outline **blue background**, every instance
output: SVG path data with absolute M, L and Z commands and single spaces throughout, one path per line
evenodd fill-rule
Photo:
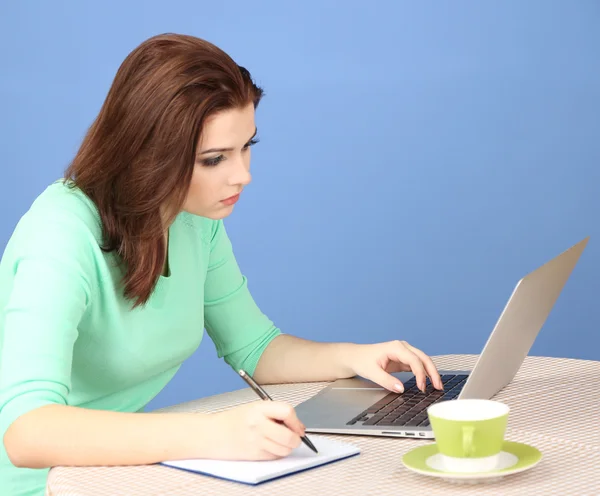
M 286 332 L 315 340 L 369 342 L 402 338 L 430 354 L 479 353 L 517 280 L 589 234 L 592 238 L 530 354 L 599 359 L 600 189 L 600 3 L 596 1 L 471 1 L 406 2 L 394 1 L 211 2 L 173 1 L 116 2 L 2 1 L 0 8 L 0 212 L 0 248 L 4 247 L 18 219 L 47 184 L 62 174 L 104 99 L 117 69 L 127 53 L 149 36 L 169 31 L 195 35 L 213 41 L 249 69 L 267 94 L 256 115 L 261 143 L 253 150 L 253 183 L 227 223 L 239 262 L 262 309 Z M 148 406 L 155 408 L 245 386 L 227 365 L 216 359 L 214 347 L 207 336 L 197 353 L 185 363 L 173 382 Z

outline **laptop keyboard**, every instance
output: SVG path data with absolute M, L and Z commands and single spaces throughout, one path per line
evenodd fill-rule
M 441 376 L 444 386 L 444 391 L 436 390 L 431 384 L 428 377 L 425 393 L 419 390 L 414 377 L 404 383 L 405 392 L 401 394 L 391 393 L 369 407 L 347 423 L 347 425 L 353 425 L 360 421 L 364 425 L 425 427 L 430 425 L 427 413 L 427 408 L 434 403 L 454 399 L 459 395 L 468 377 L 466 374 L 456 375 L 445 374 Z

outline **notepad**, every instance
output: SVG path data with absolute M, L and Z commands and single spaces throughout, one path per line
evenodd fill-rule
M 318 436 L 310 435 L 310 439 L 320 453 L 316 454 L 307 447 L 303 443 L 287 457 L 268 461 L 239 461 L 196 459 L 169 461 L 161 462 L 166 466 L 237 482 L 254 485 L 302 471 L 345 459 L 359 454 L 360 450 L 357 446 Z

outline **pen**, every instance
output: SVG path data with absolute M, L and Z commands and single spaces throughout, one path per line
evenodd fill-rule
M 251 388 L 262 400 L 267 401 L 273 401 L 272 399 L 262 387 L 257 383 L 254 380 L 248 373 L 243 370 L 239 370 L 239 374 L 246 382 Z M 301 436 L 301 440 L 313 451 L 318 454 L 318 452 L 312 442 L 305 436 Z

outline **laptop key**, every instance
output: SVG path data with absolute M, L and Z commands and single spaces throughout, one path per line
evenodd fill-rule
M 408 425 L 408 422 L 415 416 L 411 414 L 408 415 L 405 415 L 401 417 L 398 418 L 394 423 L 394 425 Z
M 420 413 L 420 410 L 418 409 L 411 409 L 400 417 L 398 418 L 403 418 L 404 421 L 406 421 L 411 419 Z
M 425 412 L 421 413 L 418 414 L 418 415 L 414 417 L 414 420 L 418 421 L 419 423 L 428 418 L 427 413 Z
M 370 407 L 365 410 L 365 413 L 374 413 L 380 409 L 384 407 L 390 403 L 398 397 L 398 394 L 394 393 L 390 393 L 383 398 L 381 399 Z
M 412 416 L 411 414 L 407 417 L 408 416 L 404 415 L 402 416 L 394 419 L 386 418 L 381 419 L 380 421 L 374 425 L 385 426 L 401 425 L 408 421 Z
M 353 425 L 357 422 L 367 417 L 367 414 L 363 412 L 352 419 L 348 422 L 347 421 L 347 425 Z
M 377 414 L 365 421 L 362 425 L 375 425 L 384 418 L 384 415 L 382 414 Z
M 376 424 L 376 425 L 381 426 L 390 426 L 399 425 L 399 420 L 397 419 L 393 420 L 383 419 Z

